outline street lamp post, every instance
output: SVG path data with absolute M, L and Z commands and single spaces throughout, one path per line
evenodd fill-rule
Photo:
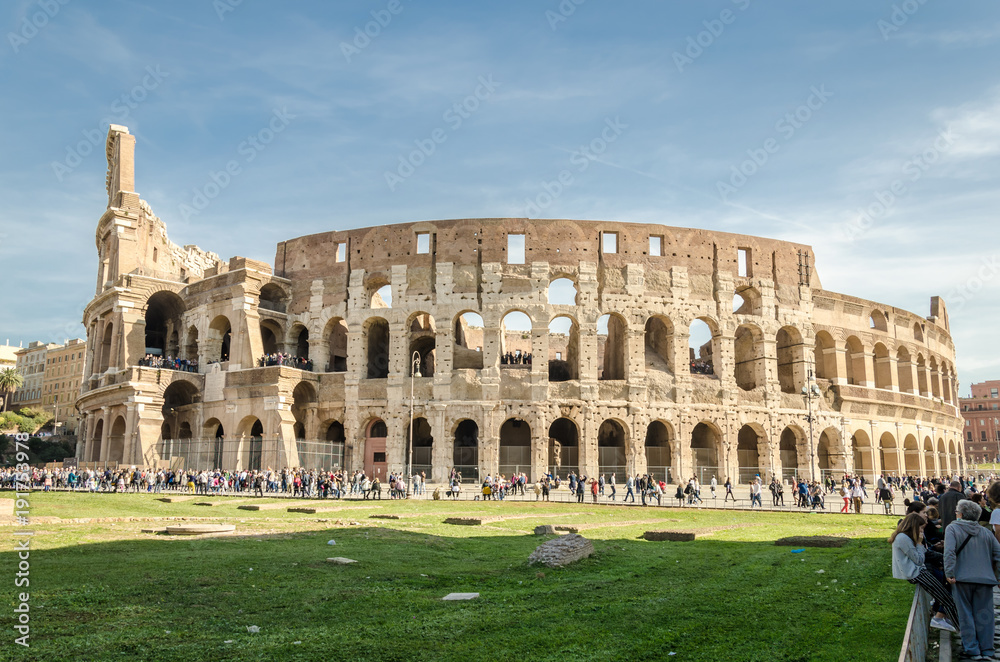
M 413 428 L 414 418 L 414 404 L 415 398 L 414 393 L 415 379 L 421 376 L 419 368 L 420 362 L 420 356 L 419 351 L 414 351 L 411 357 L 411 388 L 410 409 L 409 438 L 408 442 L 409 448 L 408 452 L 407 489 L 408 495 L 411 488 L 412 478 Z
M 812 400 L 821 396 L 818 385 L 815 383 L 813 371 L 810 369 L 807 373 L 807 381 L 806 385 L 802 387 L 801 392 L 807 401 L 808 412 L 806 419 L 809 424 L 809 450 L 810 478 L 811 482 L 815 482 L 814 440 L 813 423 L 815 419 L 812 410 Z

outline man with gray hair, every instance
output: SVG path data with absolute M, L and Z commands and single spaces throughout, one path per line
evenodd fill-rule
M 1000 544 L 990 531 L 981 527 L 978 521 L 981 513 L 980 505 L 962 498 L 956 505 L 957 518 L 945 531 L 944 569 L 947 581 L 953 585 L 953 596 L 958 612 L 964 659 L 994 659 L 994 634 L 993 587 L 997 585 L 997 570 L 1000 565 Z

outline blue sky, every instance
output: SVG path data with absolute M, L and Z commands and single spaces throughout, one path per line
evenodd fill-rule
M 998 326 L 1000 107 L 1000 5 L 986 0 L 957 3 L 936 1 L 806 3 L 720 0 L 699 3 L 565 1 L 445 2 L 397 0 L 276 3 L 246 0 L 150 3 L 43 0 L 5 3 L 0 11 L 0 158 L 0 251 L 7 297 L 0 318 L 0 342 L 57 341 L 82 334 L 81 314 L 96 282 L 95 225 L 105 206 L 103 138 L 111 118 L 137 135 L 137 190 L 167 224 L 173 242 L 271 261 L 278 240 L 328 230 L 438 218 L 524 216 L 653 222 L 782 238 L 814 246 L 823 287 L 927 314 L 931 295 L 942 295 L 949 304 L 963 394 L 971 382 L 1000 377 L 992 329 Z M 196 196 L 233 159 L 241 166 L 228 184 L 205 205 Z M 545 188 L 566 170 L 572 181 L 550 200 Z M 271 124 L 282 127 L 267 144 L 246 142 Z M 422 144 L 428 156 L 408 156 Z

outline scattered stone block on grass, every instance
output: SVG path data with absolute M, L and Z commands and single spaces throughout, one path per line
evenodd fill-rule
M 216 506 L 217 504 L 213 502 L 196 502 L 191 505 L 200 506 L 210 506 L 208 507 Z
M 301 513 L 314 514 L 318 512 L 318 509 L 314 507 L 289 507 L 286 512 L 295 513 Z
M 176 503 L 185 501 L 189 500 L 194 497 L 186 496 L 174 496 L 170 497 L 166 497 L 158 498 L 159 501 L 166 503 Z
M 561 567 L 590 556 L 595 552 L 591 541 L 577 534 L 570 534 L 542 543 L 529 557 L 529 565 L 539 563 L 551 567 Z
M 484 521 L 489 521 L 485 518 L 469 517 L 450 517 L 444 520 L 445 524 L 476 526 L 482 525 Z
M 555 527 L 552 525 L 539 525 L 534 528 L 534 534 L 539 535 L 556 535 L 557 533 Z
M 645 531 L 642 537 L 646 540 L 653 541 L 680 541 L 678 542 L 693 541 L 696 539 L 696 533 L 689 531 L 680 531 L 661 530 L 657 531 Z
M 442 600 L 447 601 L 455 601 L 470 600 L 478 598 L 481 595 L 477 592 L 475 593 L 451 593 L 443 597 Z
M 831 548 L 836 547 L 842 547 L 851 542 L 849 538 L 830 536 L 793 536 L 776 540 L 774 545 L 783 546 Z
M 325 560 L 329 563 L 341 565 L 347 565 L 357 563 L 357 560 L 352 559 L 344 557 L 330 557 Z
M 231 533 L 235 531 L 235 525 L 223 524 L 193 524 L 174 525 L 168 526 L 165 530 L 168 535 L 199 535 L 212 534 Z
M 553 528 L 558 532 L 573 533 L 579 533 L 578 527 L 566 525 L 557 525 Z
M 241 505 L 236 508 L 243 510 L 252 511 L 257 511 L 261 510 L 261 505 Z
M 397 520 L 401 518 L 398 515 L 388 514 L 371 514 L 368 518 L 381 519 L 388 519 Z
M 166 533 L 166 528 L 146 528 L 141 530 L 142 533 L 148 533 L 157 534 Z

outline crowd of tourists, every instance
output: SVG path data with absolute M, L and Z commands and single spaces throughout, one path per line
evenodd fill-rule
M 532 353 L 524 353 L 520 350 L 516 350 L 513 352 L 507 352 L 501 355 L 501 364 L 506 365 L 531 365 L 532 361 Z
M 168 355 L 164 357 L 151 354 L 147 354 L 137 362 L 139 366 L 187 372 L 198 373 L 198 360 L 194 360 L 175 358 Z
M 258 359 L 257 364 L 258 367 L 279 366 L 289 367 L 307 371 L 313 371 L 313 361 L 309 359 L 282 353 L 271 353 L 265 355 Z
M 696 374 L 713 375 L 714 373 L 713 365 L 709 362 L 701 360 L 695 360 L 690 362 L 690 372 Z
M 890 492 L 897 483 L 901 489 L 908 485 L 913 491 L 914 500 L 906 499 L 907 512 L 888 541 L 892 544 L 892 574 L 926 590 L 934 599 L 931 627 L 960 633 L 962 645 L 959 660 L 997 660 L 994 644 L 995 624 L 993 592 L 1000 569 L 1000 481 L 991 482 L 983 491 L 978 490 L 974 481 L 958 479 L 948 483 L 932 481 L 928 484 L 907 481 L 887 480 L 885 489 Z

